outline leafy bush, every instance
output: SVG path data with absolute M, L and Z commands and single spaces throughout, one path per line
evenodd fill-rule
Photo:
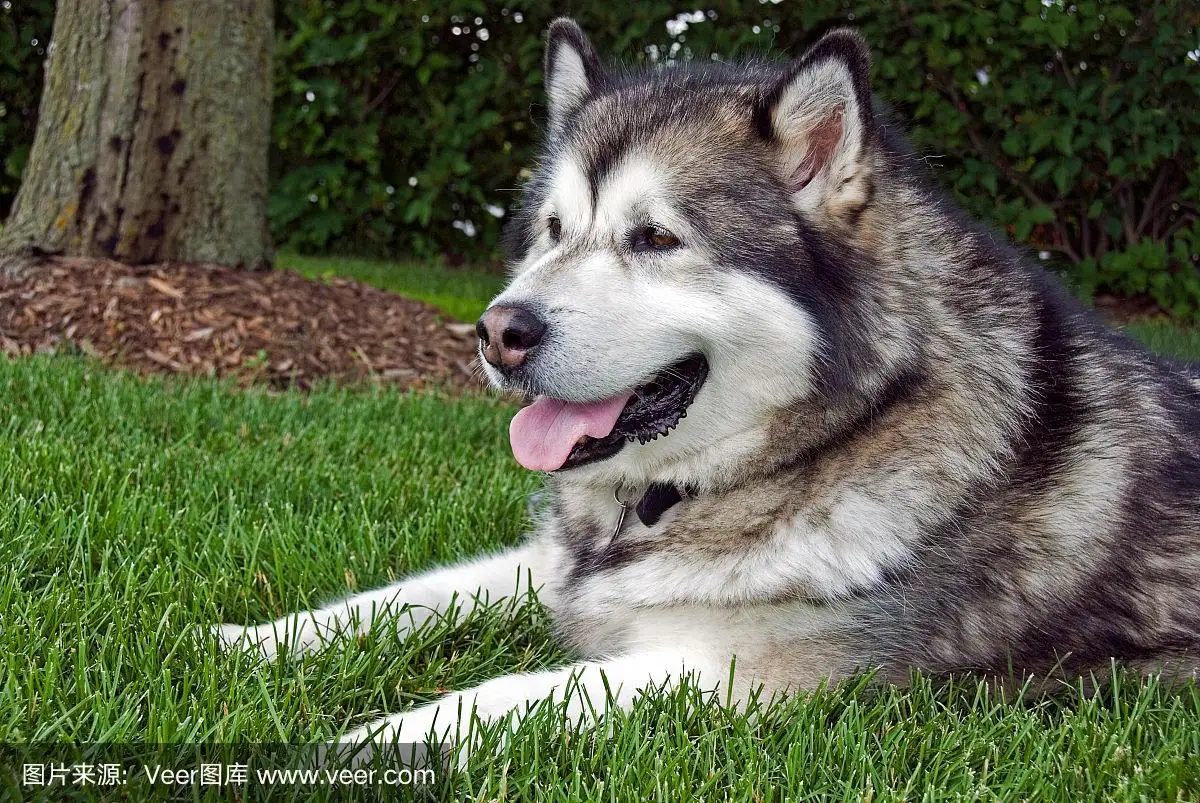
M 946 154 L 939 175 L 972 212 L 1005 228 L 1014 239 L 1066 258 L 1071 277 L 1084 294 L 1103 288 L 1125 294 L 1146 294 L 1179 316 L 1195 317 L 1200 310 L 1200 282 L 1195 274 L 1200 252 L 1200 148 L 1200 55 L 1196 31 L 1200 8 L 1193 3 L 1148 3 L 1141 9 L 1129 4 L 1082 2 L 1078 5 L 1032 0 L 1003 3 L 956 17 L 914 14 L 908 19 L 902 44 L 876 64 L 883 93 L 907 106 L 915 123 L 914 138 L 927 153 Z
M 14 3 L 10 0 L 0 0 L 0 224 L 2 224 L 18 188 L 20 179 L 33 139 L 42 82 L 42 67 L 52 28 L 54 0 L 31 0 Z
M 832 24 L 859 26 L 874 48 L 875 89 L 894 107 L 937 176 L 969 210 L 1062 264 L 1080 290 L 1145 294 L 1180 316 L 1200 316 L 1200 222 L 1200 71 L 1199 6 L 1188 0 L 1136 3 L 1011 0 L 982 4 L 957 1 L 729 0 L 698 11 L 660 0 L 629 4 L 575 0 L 570 9 L 604 52 L 634 63 L 664 65 L 685 59 L 802 52 L 804 44 Z M 554 13 L 542 3 L 526 9 L 466 0 L 445 4 L 427 0 L 277 0 L 276 96 L 270 218 L 280 244 L 298 250 L 488 258 L 531 157 L 544 113 L 540 91 L 541 34 Z M 0 146 L 14 151 L 28 142 L 37 100 L 29 98 L 34 56 L 28 47 L 14 60 L 0 54 L 0 89 L 24 86 L 15 101 L 19 130 L 0 117 Z M 0 12 L 0 40 L 12 22 L 12 12 Z M 11 189 L 0 183 L 0 213 Z M 31 5 L 48 18 L 48 0 Z

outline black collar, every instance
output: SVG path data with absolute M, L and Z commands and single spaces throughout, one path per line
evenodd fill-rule
M 687 489 L 681 492 L 674 484 L 652 483 L 647 489 L 636 505 L 635 510 L 640 521 L 647 527 L 652 526 L 657 523 L 665 512 L 682 500 L 684 495 L 693 496 Z

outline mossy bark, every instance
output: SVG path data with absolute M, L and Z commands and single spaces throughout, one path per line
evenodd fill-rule
M 107 257 L 132 264 L 172 261 L 204 262 L 252 268 L 269 267 L 273 255 L 265 215 L 271 95 L 272 13 L 270 0 L 59 0 L 35 139 L 12 212 L 0 235 L 0 257 L 46 253 Z

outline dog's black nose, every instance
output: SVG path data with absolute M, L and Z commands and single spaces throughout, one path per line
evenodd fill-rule
M 523 364 L 527 356 L 541 341 L 547 328 L 546 322 L 526 307 L 497 305 L 488 309 L 478 321 L 476 330 L 481 343 L 484 357 L 488 363 L 502 370 L 511 369 Z

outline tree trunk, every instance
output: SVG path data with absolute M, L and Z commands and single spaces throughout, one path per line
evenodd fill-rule
M 50 253 L 111 258 L 131 264 L 171 261 L 205 262 L 253 268 L 269 267 L 273 254 L 265 217 L 271 93 L 272 23 L 271 0 L 58 0 L 36 135 L 10 218 L 0 234 L 0 255 Z

